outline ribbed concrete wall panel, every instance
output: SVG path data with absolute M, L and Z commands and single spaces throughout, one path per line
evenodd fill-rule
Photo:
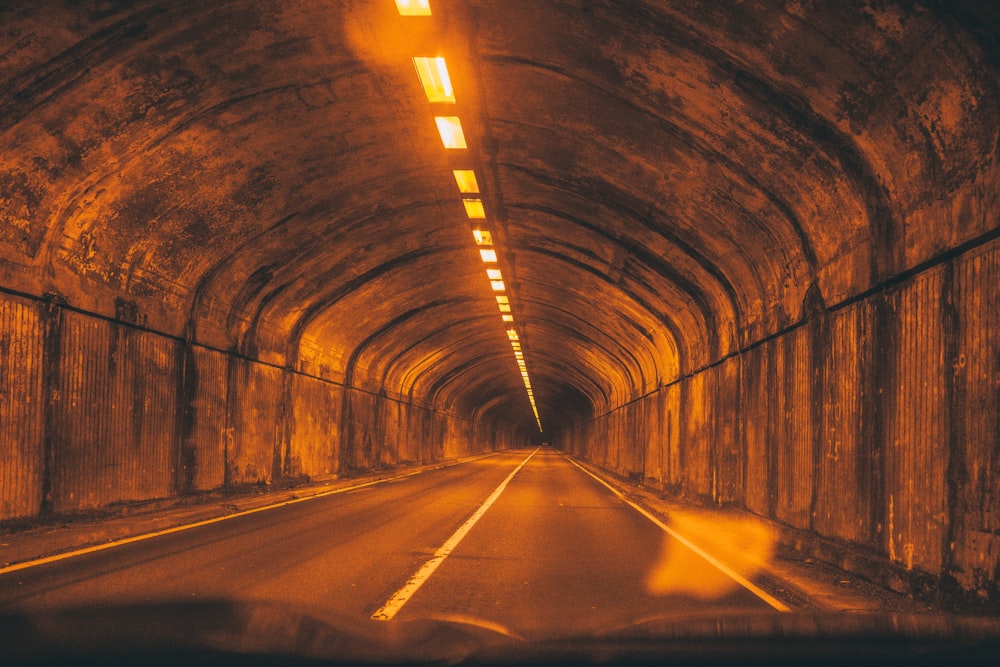
M 606 438 L 609 444 L 608 449 L 608 456 L 605 464 L 618 475 L 625 476 L 624 452 L 623 439 L 632 435 L 631 433 L 626 433 L 624 429 L 625 416 L 630 406 L 626 406 L 611 413 L 607 421 Z
M 245 359 L 231 358 L 229 362 L 228 382 L 227 463 L 229 469 L 228 482 L 234 484 L 249 484 L 269 481 L 274 478 L 275 447 L 278 440 L 279 416 L 278 403 L 281 392 L 282 373 L 280 369 L 251 362 Z
M 651 420 L 646 430 L 644 461 L 644 483 L 657 488 L 663 488 L 665 481 L 665 472 L 667 449 L 664 442 L 666 431 L 664 424 L 665 414 L 664 390 L 660 389 L 645 399 L 647 419 Z
M 622 454 L 621 466 L 623 476 L 640 481 L 643 476 L 643 472 L 645 429 L 643 403 L 640 399 L 628 404 L 622 412 L 621 418 L 622 422 L 619 440 Z
M 366 392 L 348 390 L 347 399 L 349 403 L 350 424 L 348 433 L 349 441 L 345 444 L 355 456 L 353 467 L 357 469 L 369 469 L 375 467 L 378 459 L 377 452 L 378 447 L 376 422 L 376 397 Z
M 681 472 L 681 409 L 682 387 L 679 383 L 664 388 L 664 406 L 663 439 L 668 452 L 665 457 L 666 469 L 664 476 L 665 482 L 672 488 L 679 489 L 682 481 Z
M 415 463 L 424 463 L 432 460 L 431 451 L 431 439 L 433 435 L 433 429 L 430 419 L 431 415 L 427 411 L 418 409 L 409 409 L 407 415 L 407 456 L 404 460 L 411 461 Z
M 646 433 L 650 424 L 648 420 L 650 416 L 647 410 L 647 400 L 639 399 L 630 404 L 630 409 L 626 415 L 627 424 L 625 428 L 630 429 L 633 437 L 625 439 L 623 444 L 626 445 L 626 469 L 628 477 L 640 482 L 644 477 L 646 442 Z
M 994 243 L 993 247 L 959 262 L 955 274 L 956 291 L 954 299 L 958 325 L 956 348 L 945 371 L 954 375 L 955 432 L 952 440 L 953 464 L 950 477 L 955 487 L 952 566 L 950 574 L 965 588 L 985 590 L 990 585 L 995 591 L 1000 582 L 1000 286 L 1000 243 Z
M 339 470 L 340 429 L 338 416 L 343 404 L 343 390 L 341 386 L 310 377 L 297 375 L 292 378 L 292 401 L 293 427 L 290 443 L 290 473 L 294 476 L 320 477 L 336 474 Z
M 597 421 L 585 424 L 581 429 L 582 437 L 579 447 L 579 451 L 581 456 L 590 460 L 596 463 L 595 457 L 602 454 L 602 448 L 600 443 L 605 442 L 602 436 L 604 425 L 607 421 L 602 419 Z
M 744 487 L 744 468 L 745 452 L 741 425 L 742 415 L 741 411 L 742 389 L 740 376 L 741 372 L 741 364 L 739 358 L 731 358 L 710 370 L 715 377 L 717 418 L 713 443 L 715 476 L 713 496 L 716 501 L 722 503 L 731 503 L 742 502 L 745 494 Z
M 937 573 L 942 568 L 948 518 L 948 496 L 946 485 L 949 460 L 944 352 L 945 348 L 942 325 L 942 270 L 938 269 L 921 276 L 890 298 L 897 324 L 897 338 L 893 346 L 896 352 L 894 386 L 887 389 L 885 461 L 886 481 L 886 538 L 889 558 L 908 567 Z
M 621 439 L 624 434 L 621 427 L 623 411 L 628 408 L 621 408 L 609 414 L 605 422 L 605 439 L 608 444 L 607 449 L 607 453 L 604 464 L 615 473 L 619 475 L 623 475 Z
M 713 477 L 711 448 L 714 435 L 715 395 L 715 379 L 711 373 L 703 372 L 690 378 L 687 382 L 685 398 L 682 409 L 682 464 L 685 491 L 706 497 L 710 497 L 713 491 L 712 484 Z
M 176 407 L 175 379 L 177 375 L 175 341 L 75 313 L 68 312 L 63 315 L 60 357 L 60 379 L 57 400 L 58 414 L 48 426 L 53 440 L 53 511 L 67 511 L 92 508 L 120 501 L 165 497 L 172 492 L 176 461 L 175 433 Z
M 381 436 L 382 443 L 380 463 L 384 466 L 395 466 L 399 460 L 400 431 L 401 431 L 400 417 L 403 407 L 398 401 L 383 399 L 380 408 Z
M 459 456 L 461 449 L 457 445 L 457 441 L 458 437 L 457 430 L 450 420 L 438 413 L 434 413 L 433 417 L 435 425 L 436 441 L 439 445 L 439 449 L 436 458 L 441 459 Z
M 420 436 L 423 427 L 422 417 L 419 410 L 407 409 L 401 415 L 402 431 L 398 448 L 398 459 L 400 463 L 414 464 L 423 461 Z
M 223 353 L 196 347 L 191 350 L 195 375 L 193 396 L 189 397 L 190 431 L 187 436 L 194 453 L 192 485 L 195 490 L 209 490 L 223 487 L 225 480 L 227 446 L 232 446 L 233 439 L 232 432 L 227 430 L 227 389 L 228 385 L 227 358 Z
M 832 315 L 829 319 L 827 339 L 830 345 L 824 358 L 823 376 L 825 380 L 820 398 L 823 406 L 820 436 L 820 455 L 816 513 L 813 527 L 821 535 L 865 544 L 871 533 L 871 457 L 858 445 L 861 434 L 862 367 L 873 363 L 870 344 L 870 308 L 863 304 L 855 304 Z
M 443 455 L 442 435 L 436 413 L 424 410 L 418 410 L 421 419 L 419 420 L 420 428 L 419 432 L 421 440 L 420 446 L 421 456 L 421 460 L 426 463 L 436 460 Z
M 445 415 L 435 413 L 439 431 L 441 434 L 442 452 L 440 458 L 445 459 L 449 459 L 463 456 L 468 453 L 467 442 L 467 434 L 465 430 L 465 423 L 452 419 Z
M 744 393 L 742 399 L 742 423 L 745 446 L 745 504 L 748 509 L 761 515 L 768 515 L 773 491 L 770 478 L 771 460 L 769 427 L 771 423 L 769 394 L 767 390 L 772 362 L 767 353 L 767 346 L 758 346 L 742 355 L 742 377 L 744 385 Z
M 42 325 L 37 305 L 14 297 L 0 296 L 0 520 L 33 516 L 40 511 L 43 489 L 42 475 L 44 470 L 43 433 L 44 410 L 42 392 Z
M 436 412 L 432 412 L 428 415 L 432 425 L 431 452 L 433 460 L 441 460 L 447 456 L 447 452 L 451 449 L 449 441 L 451 436 L 448 421 L 444 416 Z
M 777 459 L 776 518 L 797 528 L 807 529 L 810 525 L 813 473 L 811 405 L 811 368 L 809 328 L 801 327 L 785 335 L 772 349 L 775 357 L 777 386 L 772 389 L 772 400 L 776 401 L 772 412 L 776 416 L 774 434 Z

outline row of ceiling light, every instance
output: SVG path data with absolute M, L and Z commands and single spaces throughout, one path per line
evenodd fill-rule
M 516 328 L 510 299 L 501 268 L 492 233 L 487 229 L 486 214 L 475 169 L 454 169 L 453 175 L 468 218 L 473 222 L 473 237 L 483 263 L 520 372 L 539 431 L 542 427 L 519 336 Z M 427 98 L 431 104 L 456 104 L 456 99 L 444 56 L 426 57 L 413 57 L 413 62 Z M 454 115 L 435 115 L 434 119 L 444 148 L 450 150 L 464 150 L 468 148 L 460 118 Z M 395 0 L 399 14 L 403 16 L 431 16 L 430 0 Z

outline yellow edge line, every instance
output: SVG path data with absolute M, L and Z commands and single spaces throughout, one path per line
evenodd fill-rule
M 621 492 L 596 475 L 579 464 L 571 457 L 567 455 L 567 459 L 582 471 L 602 484 L 624 502 L 629 505 L 675 539 L 720 571 L 735 581 L 775 609 L 782 612 L 788 612 L 792 609 L 760 588 L 731 568 L 711 555 L 665 524 L 661 520 L 639 505 L 629 499 Z
M 387 478 L 375 480 L 352 486 L 339 488 L 281 502 L 240 511 L 213 518 L 129 537 L 112 540 L 108 542 L 31 560 L 0 567 L 1 575 L 96 552 L 169 534 L 175 533 L 248 515 L 332 495 L 343 493 L 416 475 L 497 455 L 498 451 L 447 465 L 425 470 L 418 470 Z

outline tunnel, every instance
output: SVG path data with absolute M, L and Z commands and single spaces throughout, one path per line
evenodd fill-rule
M 814 1 L 406 0 L 16 0 L 0 6 L 0 522 L 11 524 L 223 489 L 288 484 L 415 466 L 544 443 L 630 483 L 700 506 L 736 508 L 761 518 L 841 561 L 931 589 L 996 601 L 1000 576 L 1000 14 L 996 3 L 965 0 Z

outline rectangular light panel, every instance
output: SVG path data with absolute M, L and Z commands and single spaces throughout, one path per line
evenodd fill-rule
M 394 0 L 400 15 L 405 16 L 430 16 L 431 12 L 429 0 Z
M 472 231 L 477 245 L 492 245 L 492 236 L 490 232 L 485 230 L 476 229 Z
M 453 170 L 454 177 L 459 190 L 463 194 L 479 194 L 480 191 L 474 170 Z
M 445 57 L 414 57 L 413 61 L 429 102 L 434 103 L 455 103 L 454 91 L 449 77 Z
M 476 199 L 463 199 L 463 202 L 468 219 L 484 219 L 486 216 L 484 206 L 482 200 Z
M 456 116 L 435 116 L 435 121 L 443 144 L 446 149 L 466 149 L 467 146 L 460 119 Z

